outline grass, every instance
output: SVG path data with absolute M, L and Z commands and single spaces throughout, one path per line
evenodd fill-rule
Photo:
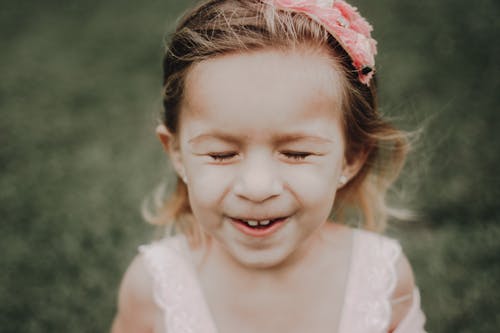
M 2 332 L 100 332 L 108 329 L 115 311 L 116 291 L 125 267 L 135 254 L 137 245 L 150 241 L 155 230 L 143 222 L 139 210 L 142 200 L 166 175 L 167 162 L 153 132 L 160 105 L 162 38 L 184 6 L 178 1 L 120 2 L 51 1 L 3 3 L 0 18 L 2 40 L 0 94 L 0 206 L 2 245 L 0 284 L 0 325 Z M 403 2 L 395 0 L 372 2 L 359 0 L 355 2 L 375 24 L 380 51 L 378 65 L 381 82 L 382 111 L 410 130 L 423 123 L 424 131 L 398 187 L 405 187 L 415 194 L 404 199 L 422 215 L 420 224 L 393 224 L 388 233 L 400 239 L 413 265 L 431 332 L 496 332 L 500 327 L 500 295 L 495 286 L 499 275 L 500 232 L 498 206 L 497 143 L 499 68 L 495 55 L 500 53 L 493 33 L 498 30 L 498 3 L 485 0 L 472 6 L 464 1 L 436 1 Z

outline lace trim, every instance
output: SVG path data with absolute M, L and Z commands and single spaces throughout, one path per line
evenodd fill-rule
M 189 264 L 189 260 L 183 256 L 182 239 L 176 238 L 167 239 L 147 245 L 143 245 L 139 247 L 139 252 L 144 255 L 146 266 L 153 279 L 153 293 L 155 302 L 164 314 L 164 325 L 167 333 L 197 333 L 202 332 L 215 333 L 216 331 L 194 272 Z
M 377 333 L 387 332 L 390 324 L 392 309 L 390 300 L 397 283 L 396 263 L 401 253 L 401 246 L 395 241 L 376 234 L 360 230 L 354 230 L 354 242 L 351 269 L 349 276 L 349 281 L 346 293 L 345 308 L 345 315 L 341 322 L 341 332 L 358 333 L 364 332 Z
M 387 332 L 390 323 L 392 311 L 390 300 L 397 282 L 397 277 L 395 267 L 401 252 L 401 246 L 395 241 L 366 231 L 354 230 L 353 249 L 343 312 L 340 325 L 340 333 L 378 333 Z M 155 302 L 164 313 L 164 325 L 167 333 L 217 333 L 216 329 L 195 274 L 189 260 L 184 254 L 187 253 L 181 238 L 175 237 L 139 247 L 139 251 L 144 255 L 146 266 L 153 279 L 153 293 Z M 424 320 L 419 305 L 414 304 L 416 314 L 405 320 L 404 328 L 413 327 L 413 319 L 418 321 L 422 328 Z M 395 332 L 403 332 L 399 327 Z

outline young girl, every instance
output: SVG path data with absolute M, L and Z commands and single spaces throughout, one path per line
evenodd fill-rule
M 140 248 L 140 253 L 130 265 L 120 288 L 118 313 L 113 326 L 113 333 L 139 332 L 174 333 L 188 332 L 211 333 L 338 332 L 342 333 L 423 332 L 424 319 L 411 269 L 397 242 L 373 232 L 382 230 L 389 210 L 384 201 L 386 191 L 399 172 L 407 150 L 406 136 L 383 119 L 377 111 L 375 69 L 376 42 L 369 36 L 372 28 L 353 7 L 340 0 L 209 0 L 190 11 L 180 23 L 173 36 L 164 58 L 164 119 L 157 132 L 178 175 L 177 190 L 157 216 L 157 222 L 176 227 L 174 235 Z M 340 222 L 358 210 L 365 230 L 351 228 Z

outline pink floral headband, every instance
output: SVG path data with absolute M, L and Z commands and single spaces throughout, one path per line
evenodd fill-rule
M 368 86 L 371 79 L 375 71 L 375 56 L 377 53 L 377 43 L 371 36 L 372 27 L 358 12 L 356 8 L 341 0 L 265 0 L 265 2 L 279 9 L 303 13 L 323 26 L 339 43 L 351 58 L 352 64 L 358 72 L 360 82 Z

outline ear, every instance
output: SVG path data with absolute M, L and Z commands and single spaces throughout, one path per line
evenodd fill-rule
M 338 189 L 344 187 L 350 180 L 354 178 L 361 169 L 365 163 L 368 157 L 368 152 L 364 152 L 357 154 L 355 158 L 348 159 L 344 157 L 341 176 L 339 180 Z
M 156 133 L 165 150 L 169 156 L 175 170 L 178 175 L 181 179 L 186 179 L 186 175 L 184 166 L 180 150 L 180 145 L 177 137 L 168 130 L 164 124 L 159 124 L 156 129 Z

